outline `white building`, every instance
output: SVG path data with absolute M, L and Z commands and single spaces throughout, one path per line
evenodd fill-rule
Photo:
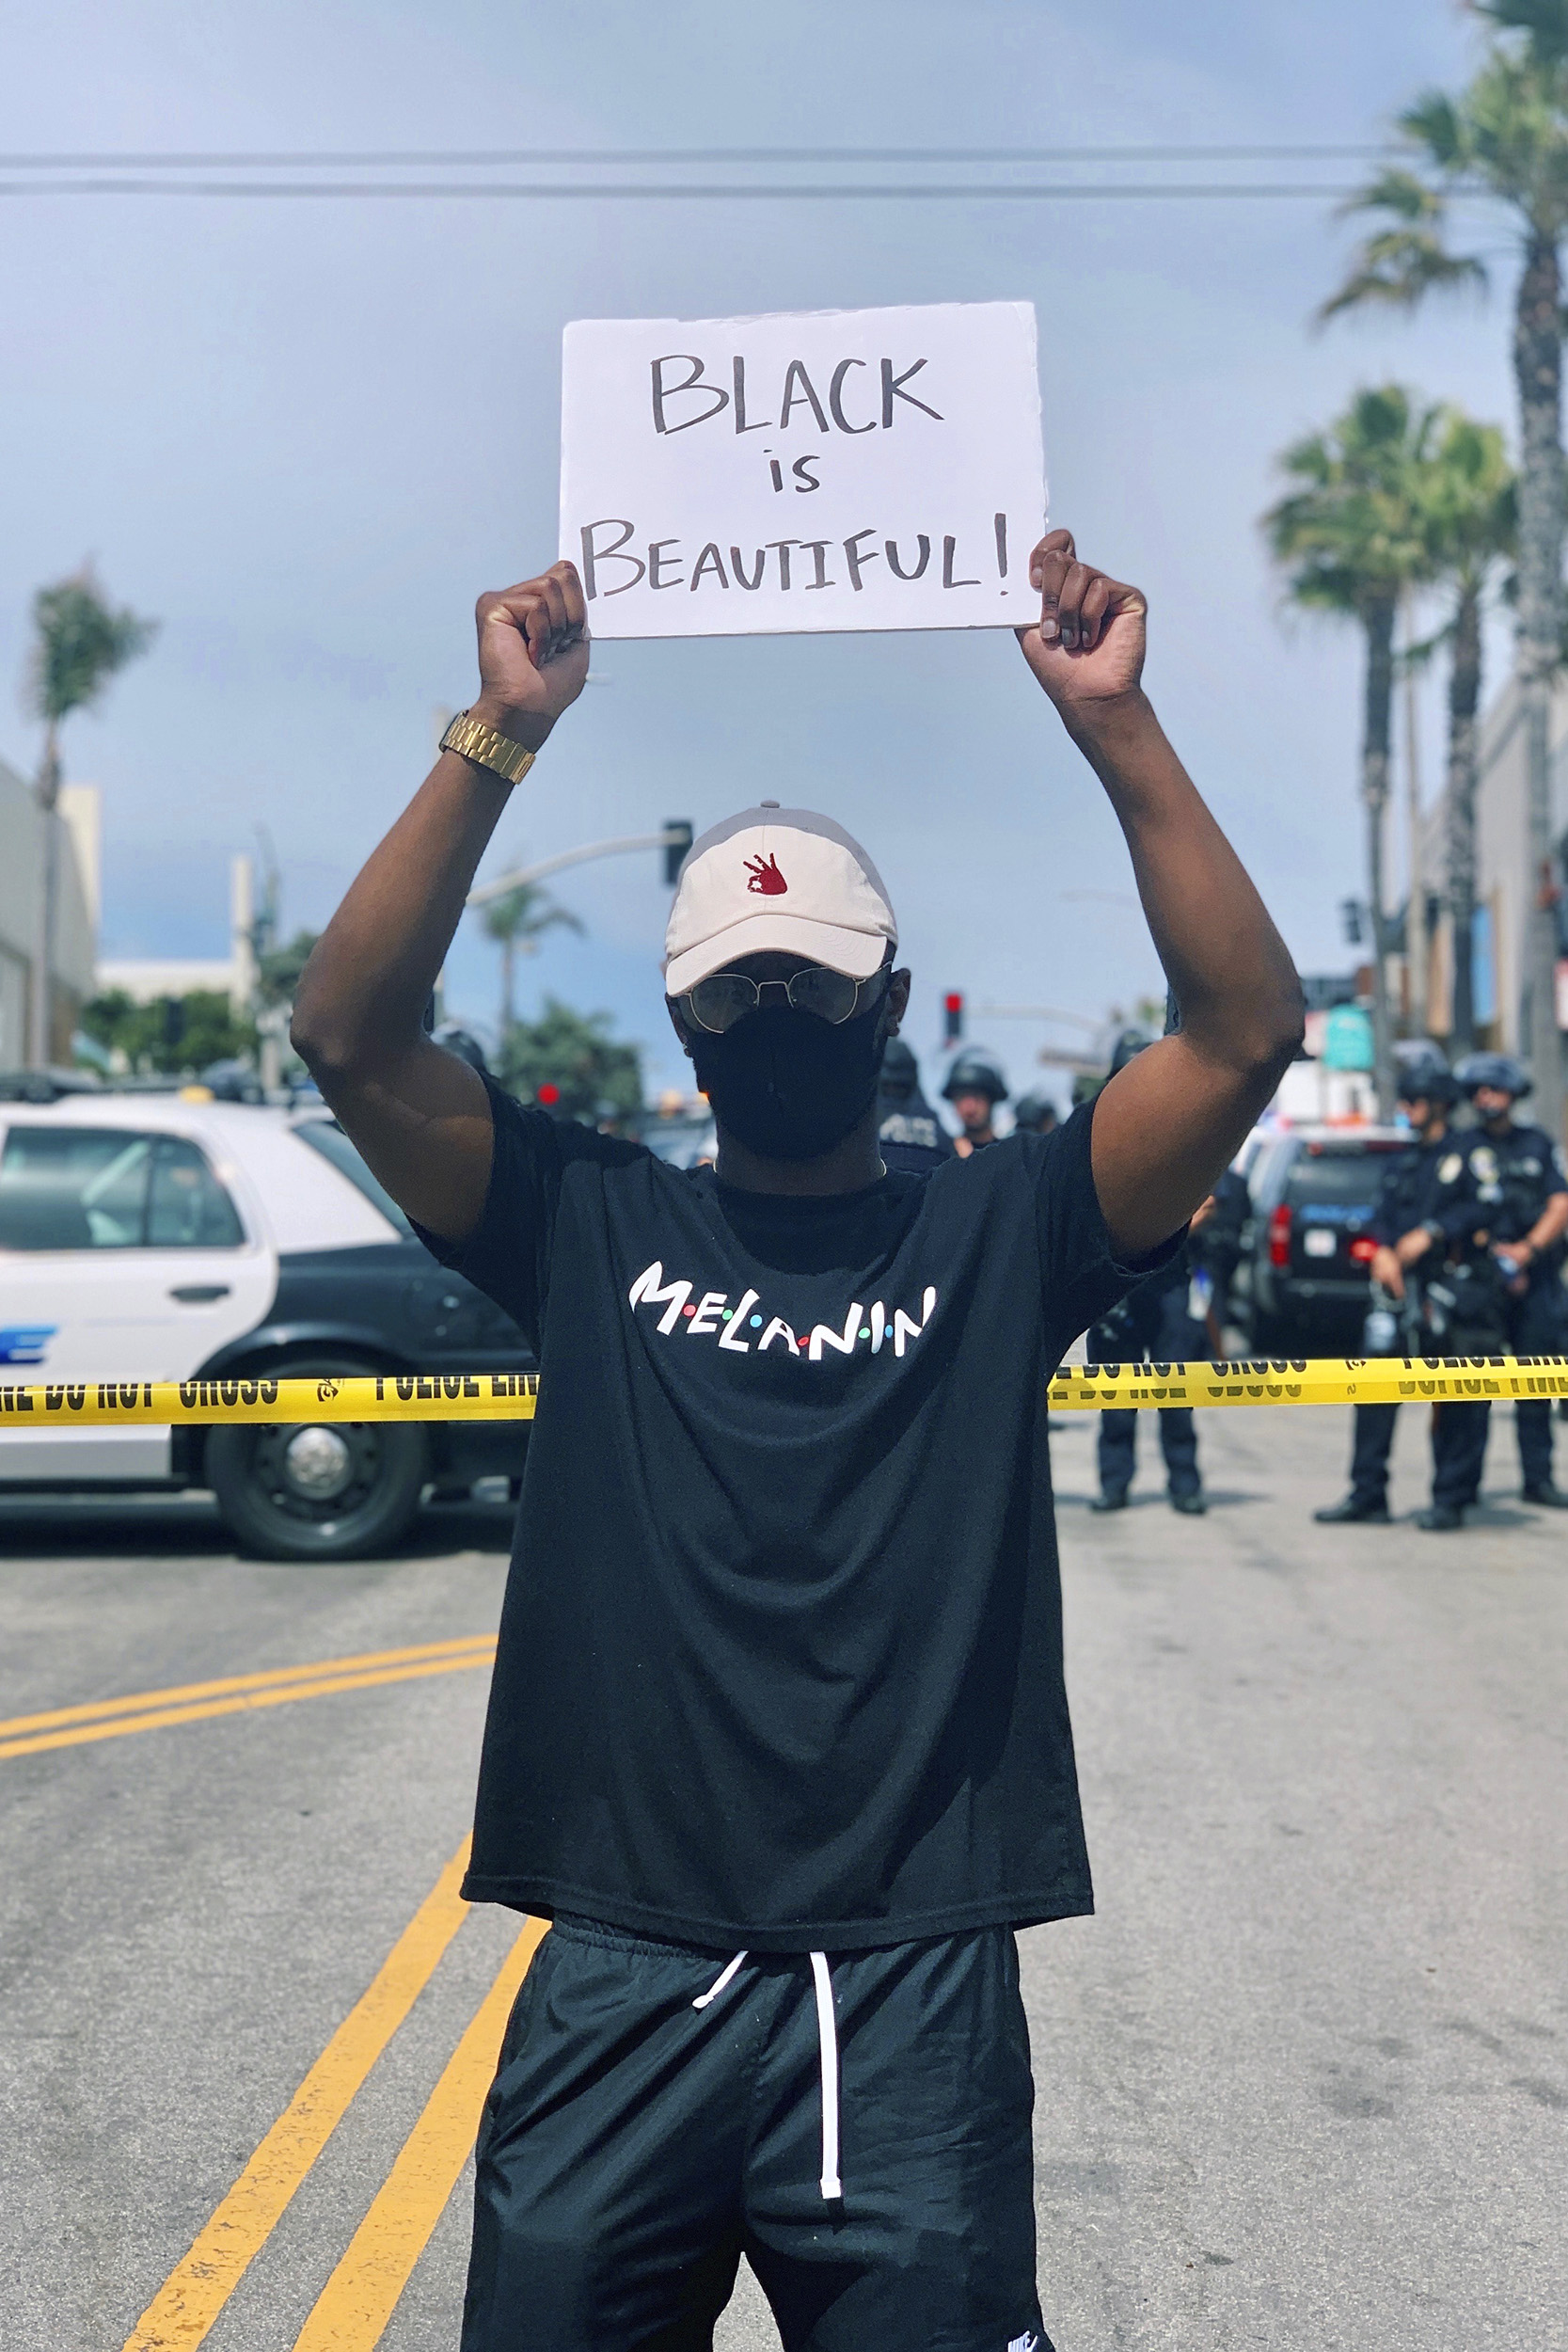
M 1498 1050 L 1529 1056 L 1530 1037 L 1528 909 L 1528 839 L 1526 736 L 1517 687 L 1512 677 L 1481 721 L 1477 814 L 1477 874 L 1473 978 L 1477 1041 Z M 1552 815 L 1551 830 L 1560 866 L 1568 843 L 1568 683 L 1560 683 L 1555 691 L 1550 723 Z M 1446 1040 L 1451 1028 L 1452 930 L 1445 909 L 1432 930 L 1425 1025 L 1433 1036 Z M 1440 897 L 1446 891 L 1447 863 L 1444 802 L 1440 795 L 1425 819 L 1423 851 L 1426 890 Z M 1563 970 L 1560 963 L 1557 1017 L 1560 1029 L 1564 1006 Z
M 254 866 L 249 854 L 241 853 L 230 858 L 230 952 L 227 959 L 103 959 L 97 963 L 97 993 L 122 993 L 139 1005 L 198 992 L 227 994 L 236 1017 L 245 1017 L 253 1009 L 257 976 L 254 939 Z
M 26 1066 L 43 865 L 44 819 L 31 785 L 0 760 L 0 1071 Z M 50 1062 L 69 1066 L 80 1008 L 94 990 L 95 956 L 101 900 L 100 794 L 97 787 L 69 784 L 61 787 L 58 808 L 58 893 L 51 1009 Z

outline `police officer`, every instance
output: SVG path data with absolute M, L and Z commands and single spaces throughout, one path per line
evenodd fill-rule
M 1454 1073 L 1478 1122 L 1439 1163 L 1426 1250 L 1443 1261 L 1428 1286 L 1431 1342 L 1444 1353 L 1552 1353 L 1561 1345 L 1564 1301 L 1560 1273 L 1568 1221 L 1568 1175 L 1561 1148 L 1544 1131 L 1513 1120 L 1513 1104 L 1530 1091 L 1530 1081 L 1513 1057 L 1490 1052 L 1468 1056 Z M 1418 1523 L 1433 1532 L 1455 1530 L 1478 1497 L 1488 1432 L 1490 1406 L 1466 1403 L 1438 1408 L 1433 1504 Z M 1568 1496 L 1553 1482 L 1550 1401 L 1516 1401 L 1514 1410 L 1525 1500 L 1543 1507 L 1568 1508 Z M 1448 1316 L 1431 1316 L 1432 1303 L 1448 1306 Z
M 1212 1350 L 1206 1322 L 1194 1312 L 1194 1274 L 1189 1247 L 1184 1247 L 1161 1269 L 1139 1285 L 1085 1334 L 1085 1357 L 1089 1362 L 1180 1361 L 1205 1359 Z M 1195 1419 L 1191 1407 L 1161 1407 L 1157 1416 L 1171 1507 L 1185 1515 L 1202 1515 L 1207 1509 L 1198 1466 Z M 1114 1409 L 1098 1415 L 1097 1461 L 1101 1490 L 1090 1505 L 1099 1514 L 1125 1508 L 1135 1468 L 1136 1412 Z M 1124 1029 L 1115 1042 L 1107 1081 L 1153 1041 L 1142 1029 Z M 1206 1202 L 1192 1222 L 1196 1230 L 1212 1203 Z
M 1014 1109 L 1015 1127 L 1019 1130 L 1045 1136 L 1054 1131 L 1058 1123 L 1058 1113 L 1053 1099 L 1041 1089 L 1028 1092 L 1019 1099 Z
M 1395 1161 L 1385 1175 L 1370 1230 L 1377 1249 L 1370 1264 L 1374 1291 L 1390 1302 L 1396 1335 L 1402 1328 L 1407 1349 L 1417 1347 L 1418 1284 L 1399 1252 L 1408 1239 L 1427 1255 L 1425 1222 L 1436 1203 L 1438 1168 L 1451 1156 L 1448 1121 L 1460 1089 L 1443 1057 L 1431 1049 L 1402 1059 L 1398 1104 L 1419 1140 L 1418 1150 Z M 1387 1486 L 1389 1458 L 1398 1406 L 1392 1403 L 1355 1406 L 1350 1492 L 1338 1502 L 1313 1514 L 1321 1523 L 1388 1523 Z M 1385 1335 L 1380 1352 L 1390 1353 L 1390 1335 Z M 1434 1423 L 1434 1467 L 1438 1438 Z
M 999 1065 L 987 1054 L 968 1048 L 957 1057 L 949 1071 L 942 1091 L 961 1123 L 962 1131 L 955 1146 L 959 1156 L 964 1157 L 997 1141 L 993 1124 L 994 1104 L 1008 1098 L 1008 1089 Z
M 887 1041 L 879 1079 L 879 1150 L 884 1165 L 889 1170 L 924 1173 L 955 1156 L 955 1145 L 923 1095 L 916 1057 L 902 1038 L 895 1036 Z

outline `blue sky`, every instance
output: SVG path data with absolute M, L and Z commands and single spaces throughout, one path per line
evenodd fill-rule
M 435 712 L 471 698 L 473 599 L 554 554 L 561 328 L 573 316 L 730 313 L 924 300 L 1029 298 L 1037 306 L 1053 517 L 1151 596 L 1150 689 L 1179 747 L 1250 864 L 1304 968 L 1342 967 L 1336 902 L 1359 883 L 1354 642 L 1317 627 L 1282 627 L 1256 528 L 1280 446 L 1333 413 L 1357 383 L 1393 375 L 1510 423 L 1507 248 L 1490 303 L 1309 333 L 1348 243 L 1319 202 L 261 202 L 23 197 L 0 200 L 0 402 L 5 454 L 0 573 L 0 755 L 29 770 L 37 747 L 20 695 L 29 595 L 90 553 L 114 594 L 164 623 L 156 648 L 68 739 L 70 771 L 105 789 L 105 952 L 223 953 L 227 860 L 264 822 L 279 849 L 288 925 L 316 924 L 427 765 Z M 458 147 L 942 146 L 1362 140 L 1421 85 L 1464 72 L 1472 36 L 1449 1 L 1103 0 L 1090 12 L 1041 0 L 807 0 L 768 12 L 706 0 L 568 9 L 521 6 L 57 2 L 9 20 L 0 128 L 5 151 Z M 824 807 L 864 837 L 893 889 L 917 985 L 909 1034 L 934 1072 L 941 991 L 1100 1014 L 1157 983 L 1115 824 L 1005 633 L 618 644 L 505 815 L 489 868 L 681 815 L 703 825 L 762 795 Z M 674 1076 L 656 968 L 666 901 L 651 856 L 563 876 L 558 894 L 586 923 L 524 970 L 524 1009 L 546 987 L 653 1047 L 652 1074 Z M 472 919 L 448 967 L 452 1009 L 494 1017 L 498 961 Z M 987 1032 L 1025 1083 L 1042 1033 L 1012 1021 Z M 1437 708 L 1425 728 L 1429 792 L 1437 783 Z

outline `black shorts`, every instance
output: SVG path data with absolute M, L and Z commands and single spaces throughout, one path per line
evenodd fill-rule
M 474 2233 L 462 2352 L 700 2352 L 730 2296 L 743 2251 L 769 2301 L 787 2352 L 1049 2352 L 1036 2293 L 1031 2128 L 1033 2090 L 1013 1933 L 1002 1929 L 832 1958 L 827 2018 L 809 1955 L 748 1957 L 705 2007 L 696 2007 L 735 1956 L 653 1943 L 597 1923 L 560 1919 L 540 1947 L 513 2011 L 479 2135 Z M 839 2150 L 824 2149 L 824 2104 L 838 2090 Z

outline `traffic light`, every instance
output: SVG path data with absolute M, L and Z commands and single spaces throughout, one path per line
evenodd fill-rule
M 667 838 L 664 850 L 664 884 L 673 890 L 677 884 L 681 866 L 692 844 L 693 829 L 689 819 L 670 819 L 665 822 L 665 834 L 675 838 Z
M 943 1046 L 951 1046 L 962 1041 L 964 1021 L 964 998 L 961 992 L 948 992 L 943 998 Z
M 1346 943 L 1352 946 L 1361 945 L 1363 938 L 1363 909 L 1360 901 L 1353 897 L 1341 900 L 1340 911 Z

